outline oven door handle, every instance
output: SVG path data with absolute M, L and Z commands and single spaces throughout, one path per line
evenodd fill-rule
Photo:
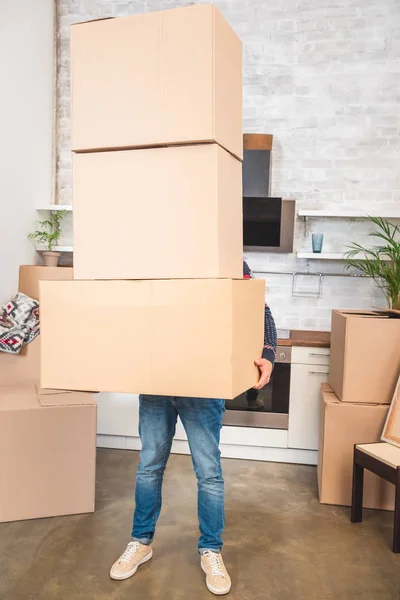
M 311 375 L 320 374 L 326 375 L 328 373 L 325 371 L 309 371 L 310 376 Z

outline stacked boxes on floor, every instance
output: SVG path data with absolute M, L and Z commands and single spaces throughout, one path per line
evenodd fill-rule
M 44 282 L 41 289 L 42 383 L 45 387 L 156 394 L 231 398 L 253 386 L 258 376 L 253 360 L 262 353 L 264 290 L 262 281 L 242 281 L 242 205 L 241 190 L 242 122 L 241 42 L 213 5 L 201 5 L 122 18 L 96 21 L 71 26 L 71 65 L 74 237 L 74 282 Z
M 39 389 L 41 335 L 39 335 L 17 355 L 0 352 L 0 522 L 90 512 L 94 511 L 95 487 L 96 423 L 96 405 L 91 394 Z M 20 266 L 19 292 L 38 300 L 39 279 L 72 280 L 72 269 L 34 266 Z
M 331 357 L 329 385 L 323 385 L 318 473 L 318 480 L 320 499 L 322 503 L 345 505 L 351 505 L 353 455 L 354 445 L 360 443 L 379 442 L 400 370 L 400 320 L 388 318 L 380 313 L 363 311 L 340 311 L 334 310 L 332 314 Z M 394 490 L 392 485 L 384 481 L 371 473 L 366 473 L 364 497 L 364 507 L 372 508 L 394 509 Z

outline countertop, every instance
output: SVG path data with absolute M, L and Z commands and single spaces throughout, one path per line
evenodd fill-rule
M 296 346 L 313 347 L 330 348 L 330 332 L 326 331 L 312 331 L 294 330 L 290 330 L 290 336 L 288 339 L 278 338 L 278 346 Z

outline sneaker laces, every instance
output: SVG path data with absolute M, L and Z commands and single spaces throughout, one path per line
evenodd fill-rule
M 210 561 L 211 567 L 211 572 L 212 576 L 220 576 L 224 577 L 223 567 L 221 555 L 219 553 L 215 553 L 210 551 L 205 551 L 204 556 L 208 557 Z
M 131 541 L 128 545 L 126 549 L 120 558 L 119 562 L 130 562 L 133 556 L 137 551 L 139 548 L 139 542 L 135 541 Z

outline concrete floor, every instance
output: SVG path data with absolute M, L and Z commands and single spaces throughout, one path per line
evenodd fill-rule
M 350 525 L 348 509 L 318 505 L 315 467 L 232 460 L 224 460 L 226 488 L 226 526 L 224 557 L 233 582 L 230 600 L 400 600 L 400 556 L 391 554 L 392 514 L 367 511 L 363 525 Z M 109 568 L 129 541 L 133 503 L 132 486 L 139 453 L 130 451 L 98 450 L 97 509 L 95 514 L 4 524 L 0 525 L 0 600 L 200 600 L 214 597 L 206 590 L 197 554 L 196 487 L 189 456 L 171 456 L 164 485 L 164 504 L 158 527 L 153 559 L 141 568 L 132 579 L 122 582 L 111 581 L 108 576 Z

